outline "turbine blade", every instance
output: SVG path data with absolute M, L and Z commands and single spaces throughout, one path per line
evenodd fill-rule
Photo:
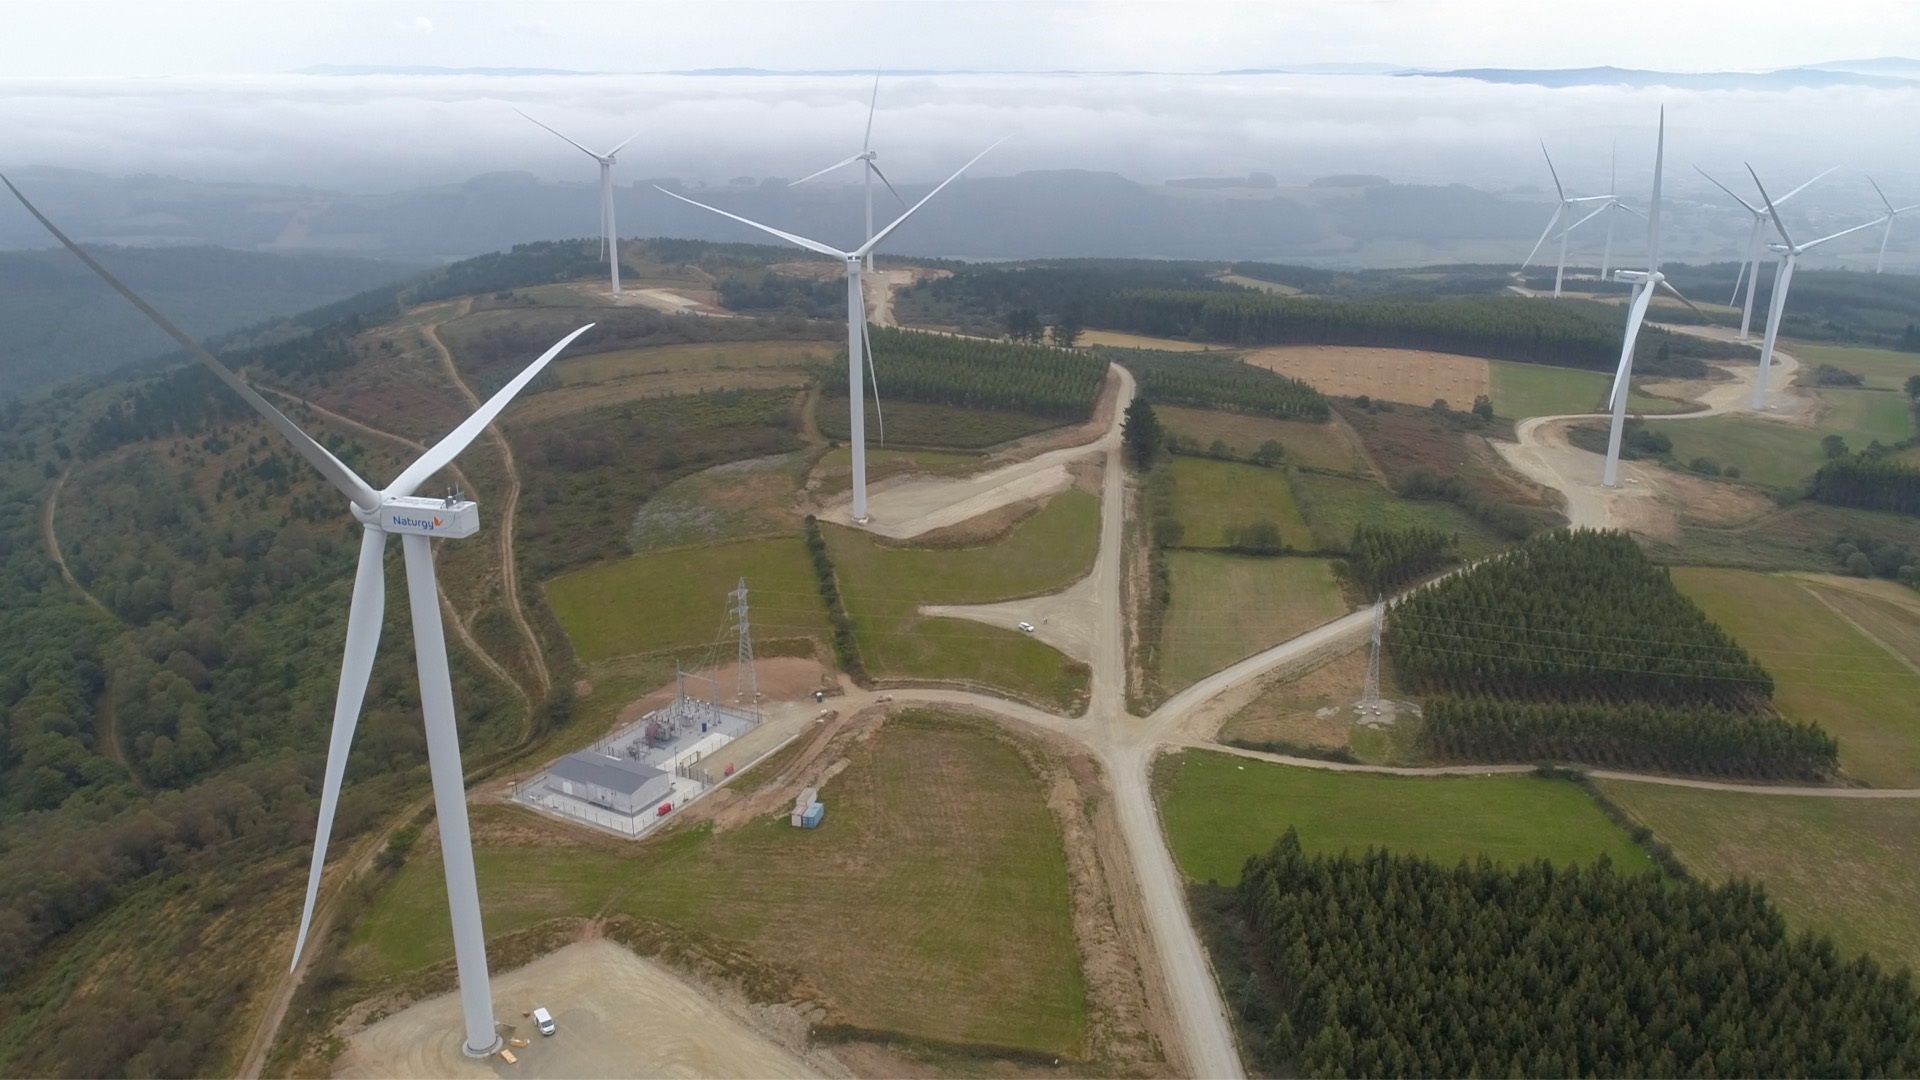
M 1607 211 L 1610 206 L 1602 206 L 1586 214 L 1568 226 L 1566 231 L 1570 232 L 1577 228 L 1581 225 Z
M 1639 217 L 1645 220 L 1647 215 L 1636 209 L 1623 203 L 1615 202 L 1613 207 Z
M 1833 166 L 1817 174 L 1802 184 L 1783 195 L 1776 203 L 1786 201 L 1834 171 L 1839 166 Z
M 331 483 L 357 505 L 369 511 L 379 506 L 379 497 L 369 485 L 329 451 L 295 424 L 235 373 L 97 262 L 40 212 L 9 179 L 0 174 L 0 179 L 21 203 L 58 241 L 172 338 L 186 351 L 241 397 Z
M 514 111 L 531 122 L 555 135 L 582 152 L 598 160 L 602 158 L 597 154 L 546 124 L 525 113 L 516 107 Z
M 1007 140 L 1011 136 L 1004 136 L 971 159 L 953 174 L 934 188 L 925 196 L 888 225 L 879 231 L 852 254 L 862 256 L 873 250 L 883 240 L 942 190 L 967 171 L 970 167 Z
M 867 322 L 863 317 L 862 324 L 862 336 L 869 376 L 875 404 L 879 445 L 885 447 L 884 420 L 877 383 L 877 374 L 874 368 L 874 354 Z
M 1803 244 L 1798 248 L 1798 252 L 1805 252 L 1827 242 L 1891 220 L 1891 215 L 1884 215 L 1866 222 Z
M 1660 109 L 1652 190 L 1647 218 L 1648 226 L 1649 274 L 1657 273 L 1660 265 L 1660 241 L 1659 224 L 1661 204 L 1664 152 L 1664 105 Z
M 869 115 L 863 140 L 863 153 L 871 148 L 871 137 L 875 113 L 877 109 L 877 93 L 880 82 L 881 71 L 876 72 L 870 103 Z
M 1644 321 L 1645 314 L 1653 293 L 1653 288 L 1650 283 L 1640 288 L 1630 308 L 1623 343 L 1622 354 L 1607 402 L 1608 408 L 1613 410 L 1622 395 L 1630 392 L 1630 374 L 1637 337 Z
M 1706 314 L 1662 276 L 1658 285 L 1676 298 L 1704 320 L 1708 319 Z
M 385 490 L 383 494 L 402 497 L 410 495 L 426 480 L 453 460 L 553 359 L 577 338 L 596 324 L 590 323 L 576 329 L 556 343 L 491 397 L 476 411 L 406 468 Z
M 1555 225 L 1559 222 L 1565 210 L 1564 203 L 1556 206 L 1545 228 L 1531 251 L 1520 267 L 1524 270 L 1531 262 L 1553 230 Z
M 1886 197 L 1884 193 L 1870 175 L 1865 177 L 1874 190 L 1877 196 L 1886 208 L 1890 216 L 1896 212 L 1890 201 Z
M 1732 198 L 1750 212 L 1756 215 L 1760 215 L 1762 211 L 1748 202 L 1725 185 L 1702 170 L 1696 165 L 1694 170 Z
M 1761 194 L 1769 216 L 1783 240 L 1790 249 L 1794 246 L 1792 241 L 1780 217 L 1777 212 L 1775 204 L 1768 195 L 1752 166 L 1748 163 L 1747 167 Z
M 612 159 L 628 145 L 640 136 L 641 132 L 637 132 L 617 145 L 604 156 L 608 159 Z
M 1564 190 L 1543 140 L 1541 140 L 1541 148 L 1554 183 L 1558 197 L 1564 202 L 1566 198 Z
M 893 195 L 904 209 L 907 205 L 905 201 L 873 161 L 869 160 L 866 164 L 868 168 L 872 170 L 873 174 L 881 180 L 888 190 Z
M 298 966 L 312 921 L 344 772 L 382 631 L 385 599 L 385 570 L 383 558 L 386 534 L 370 527 L 364 530 L 349 612 L 343 658 L 316 823 L 316 830 L 305 900 L 291 966 Z
M 1738 299 L 1741 286 L 1747 273 L 1749 265 L 1743 255 L 1736 278 L 1728 305 L 1735 306 Z
M 790 182 L 789 186 L 796 186 L 807 182 L 861 160 L 861 155 L 856 154 L 801 178 Z
M 677 194 L 655 185 L 656 190 L 676 199 L 760 230 L 812 251 L 844 259 L 850 257 L 851 253 L 768 226 Z
M 1893 215 L 1909 212 L 1920 208 L 1920 203 L 1898 208 L 1892 211 Z

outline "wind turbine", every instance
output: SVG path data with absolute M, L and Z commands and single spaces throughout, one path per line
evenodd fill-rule
M 1522 270 L 1529 264 L 1557 225 L 1572 218 L 1574 210 L 1581 204 L 1591 202 L 1605 202 L 1610 196 L 1569 197 L 1565 192 L 1543 141 L 1541 147 L 1556 189 L 1558 203 L 1539 239 L 1522 264 Z M 1568 238 L 1573 229 L 1607 209 L 1602 207 L 1564 226 L 1560 233 L 1559 255 L 1557 263 L 1553 296 L 1558 299 L 1562 294 L 1562 285 L 1567 256 Z
M 871 237 L 874 231 L 873 180 L 877 177 L 905 209 L 906 203 L 877 166 L 877 152 L 872 148 L 871 139 L 880 75 L 876 72 L 868 119 L 861 152 L 792 182 L 789 186 L 798 186 L 856 162 L 863 162 L 863 180 L 865 204 L 865 236 Z M 865 268 L 870 273 L 874 268 L 872 252 L 866 255 Z
M 603 252 L 609 258 L 610 288 L 613 296 L 621 295 L 617 233 L 611 172 L 619 152 L 636 138 L 637 134 L 619 144 L 604 154 L 596 153 L 549 126 L 516 108 L 517 113 L 595 159 L 599 166 L 601 217 Z
M 1696 165 L 1694 169 L 1746 209 L 1753 218 L 1746 258 L 1741 265 L 1729 303 L 1733 304 L 1739 299 L 1742 280 L 1746 282 L 1746 297 L 1744 301 L 1739 340 L 1747 340 L 1750 336 L 1750 325 L 1753 311 L 1761 251 L 1761 234 L 1771 215 L 1766 208 L 1754 206 Z M 1833 171 L 1835 166 L 1824 170 L 1784 195 L 1775 203 L 1785 202 Z
M 862 262 L 880 243 L 926 203 L 1004 141 L 1003 138 L 982 151 L 889 224 L 850 252 L 750 220 L 656 186 L 663 194 L 762 231 L 809 250 L 844 261 L 847 285 L 848 364 L 852 466 L 852 517 L 857 524 L 867 522 L 866 475 L 862 367 L 863 347 L 867 340 L 865 299 L 862 281 Z M 866 361 L 871 372 L 871 356 Z
M 1835 239 L 1866 229 L 1880 222 L 1878 218 L 1821 238 L 1795 245 L 1776 211 L 1777 203 L 1770 199 L 1750 163 L 1747 167 L 1755 182 L 1771 219 L 1783 242 L 1769 245 L 1769 249 L 1779 254 L 1780 259 L 1774 282 L 1752 402 L 1754 410 L 1766 409 L 1765 399 L 1771 362 L 1784 310 L 1785 301 L 1799 257 L 1812 249 Z
M 1639 212 L 1621 201 L 1617 196 L 1617 141 L 1610 159 L 1609 193 L 1603 211 L 1614 211 L 1606 217 L 1607 224 L 1600 275 L 1601 280 L 1606 280 L 1610 273 L 1610 259 L 1617 213 L 1621 211 L 1644 218 Z
M 1887 210 L 1885 221 L 1886 225 L 1876 262 L 1876 274 L 1881 273 L 1883 269 L 1885 252 L 1891 233 L 1895 218 L 1900 214 L 1920 208 L 1920 203 L 1898 208 L 1894 207 L 1871 177 L 1866 177 Z
M 1619 454 L 1622 442 L 1635 346 L 1647 309 L 1656 291 L 1663 288 L 1692 308 L 1693 304 L 1668 282 L 1661 270 L 1659 225 L 1664 153 L 1664 111 L 1662 107 L 1660 114 L 1652 188 L 1648 214 L 1648 270 L 1620 270 L 1615 273 L 1615 280 L 1631 283 L 1633 291 L 1623 338 L 1623 348 L 1608 400 L 1612 415 L 1602 483 L 1609 488 L 1617 487 Z
M 330 483 L 348 498 L 350 512 L 363 528 L 306 895 L 293 961 L 297 965 L 310 925 L 347 758 L 373 665 L 385 611 L 385 547 L 388 534 L 401 535 L 433 792 L 439 826 L 465 1026 L 464 1053 L 477 1058 L 491 1055 L 501 1045 L 495 1027 L 449 668 L 431 545 L 432 537 L 465 538 L 479 531 L 478 505 L 464 498 L 417 498 L 413 492 L 455 458 L 569 344 L 594 324 L 580 327 L 557 342 L 452 431 L 402 471 L 386 488 L 377 491 L 233 372 L 75 244 L 1 175 L 0 180 L 56 239 L 243 399 Z

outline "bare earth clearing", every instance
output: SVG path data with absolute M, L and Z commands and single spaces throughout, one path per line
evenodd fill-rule
M 1244 354 L 1244 361 L 1308 383 L 1323 393 L 1346 398 L 1364 395 L 1424 406 L 1441 398 L 1460 408 L 1471 404 L 1478 396 L 1491 394 L 1490 364 L 1484 359 L 1430 351 L 1347 346 L 1281 346 L 1253 349 Z
M 667 970 L 605 939 L 573 944 L 508 973 L 495 973 L 492 983 L 497 1015 L 516 1020 L 514 1034 L 531 1042 L 517 1051 L 518 1066 L 509 1066 L 496 1056 L 479 1062 L 463 1056 L 457 992 L 432 998 L 376 1023 L 352 1037 L 334 1072 L 339 1077 L 805 1077 L 822 1075 L 799 1056 L 756 1031 Z M 551 1007 L 559 1031 L 543 1038 L 523 1014 L 539 1006 Z

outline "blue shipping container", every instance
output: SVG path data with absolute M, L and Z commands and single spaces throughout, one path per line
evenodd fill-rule
M 802 818 L 803 827 L 811 829 L 819 825 L 824 815 L 825 807 L 824 803 L 815 802 L 808 807 Z

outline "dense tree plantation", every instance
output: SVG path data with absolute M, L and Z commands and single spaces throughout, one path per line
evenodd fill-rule
M 847 300 L 845 283 L 837 277 L 830 279 L 806 278 L 769 271 L 742 271 L 725 275 L 715 282 L 721 305 L 730 310 L 763 312 L 787 311 L 815 318 L 844 316 Z
M 1740 882 L 1718 887 L 1617 873 L 1607 861 L 1572 869 L 1539 862 L 1507 869 L 1484 861 L 1447 868 L 1428 860 L 1379 851 L 1307 856 L 1292 829 L 1267 854 L 1251 858 L 1230 903 L 1251 971 L 1235 995 L 1250 1058 L 1265 1074 L 1320 1076 L 1904 1076 L 1920 1070 L 1920 1010 L 1908 974 L 1888 975 L 1869 959 L 1843 960 L 1829 939 L 1788 935 L 1784 921 L 1759 888 Z
M 1286 419 L 1323 421 L 1330 415 L 1327 400 L 1309 384 L 1244 362 L 1234 356 L 1220 357 L 1150 350 L 1098 347 L 1093 352 L 1123 365 L 1134 375 L 1139 394 L 1161 404 L 1221 410 Z
M 1465 264 L 1421 267 L 1415 270 L 1393 268 L 1346 270 L 1257 262 L 1237 262 L 1230 269 L 1236 275 L 1282 285 L 1316 296 L 1352 298 L 1390 296 L 1400 298 L 1439 296 L 1484 295 L 1505 292 L 1511 281 L 1508 266 Z
M 1106 379 L 1106 359 L 1058 348 L 987 341 L 916 331 L 874 327 L 870 333 L 881 398 L 978 409 L 1015 411 L 1069 421 L 1089 418 Z M 828 395 L 846 397 L 848 385 L 844 351 L 840 360 L 822 372 L 822 383 Z
M 1355 528 L 1345 560 L 1349 575 L 1369 596 L 1391 592 L 1440 568 L 1451 561 L 1450 551 L 1457 538 L 1437 529 L 1418 527 L 1399 528 L 1362 524 Z
M 1704 704 L 1670 705 L 1641 702 L 1617 704 L 1505 701 L 1490 697 L 1441 695 L 1424 702 L 1420 747 L 1434 758 L 1471 761 L 1577 761 L 1601 767 L 1777 780 L 1815 781 L 1830 778 L 1837 764 L 1838 743 L 1816 725 L 1790 722 L 1771 712 L 1729 709 Z
M 1544 534 L 1401 601 L 1390 613 L 1388 643 L 1401 678 L 1418 690 L 1549 701 L 1608 700 L 1612 701 L 1711 702 L 1744 707 L 1766 702 L 1772 691 L 1771 677 L 1672 584 L 1666 570 L 1651 563 L 1627 534 L 1586 530 L 1564 530 Z
M 1354 301 L 1282 296 L 1252 291 L 1227 292 L 1162 290 L 1114 292 L 1097 297 L 1087 306 L 1087 324 L 1159 336 L 1242 345 L 1335 344 L 1433 350 L 1498 359 L 1610 371 L 1618 362 L 1620 328 L 1617 322 L 1589 317 L 1545 301 L 1514 297 L 1472 297 L 1443 300 L 1380 300 Z M 1649 327 L 1641 336 L 1636 356 L 1655 363 L 1661 345 L 1673 336 Z M 1668 366 L 1703 372 L 1698 362 L 1672 356 L 1683 348 L 1669 348 Z
M 1828 461 L 1814 475 L 1810 492 L 1812 498 L 1830 504 L 1920 516 L 1920 471 L 1881 455 L 1859 453 Z
M 999 334 L 1008 310 L 1032 309 L 1044 323 L 1053 324 L 1065 313 L 1080 311 L 1090 299 L 1117 290 L 1137 288 L 1238 291 L 1238 287 L 1215 281 L 1218 264 L 1151 260 L 1046 260 L 1012 265 L 956 265 L 950 274 L 921 281 L 895 294 L 896 311 L 904 321 L 957 326 L 971 333 Z

